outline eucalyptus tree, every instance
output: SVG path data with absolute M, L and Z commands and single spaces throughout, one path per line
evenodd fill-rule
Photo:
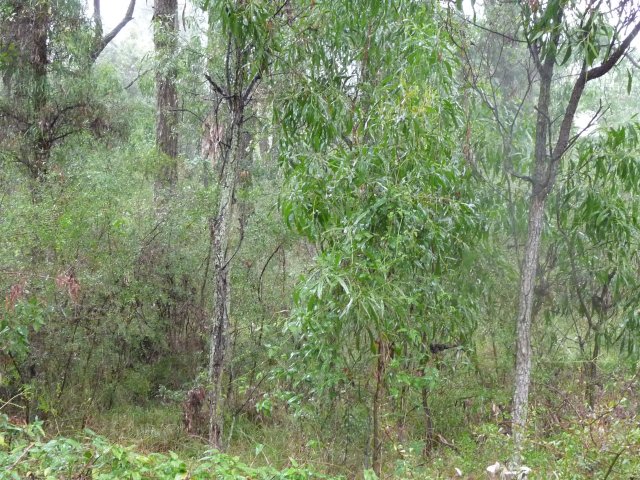
M 176 83 L 177 79 L 177 70 L 175 66 L 175 58 L 177 51 L 177 33 L 178 9 L 177 0 L 156 0 L 154 8 L 154 40 L 158 64 L 156 74 L 156 143 L 164 168 L 161 169 L 156 182 L 156 195 L 161 199 L 175 186 L 177 173 L 176 159 L 178 155 L 178 96 Z
M 205 134 L 203 153 L 212 162 L 217 172 L 218 197 L 215 214 L 210 217 L 211 247 L 213 286 L 213 312 L 211 324 L 209 363 L 209 443 L 220 450 L 222 446 L 223 417 L 221 384 L 227 356 L 229 325 L 231 282 L 230 271 L 233 259 L 239 248 L 242 237 L 242 224 L 236 234 L 234 220 L 236 212 L 236 193 L 241 161 L 248 153 L 244 135 L 250 107 L 259 84 L 267 73 L 278 45 L 280 25 L 282 21 L 281 13 L 288 2 L 255 1 L 247 2 L 240 0 L 211 1 L 206 0 L 201 5 L 209 17 L 210 55 L 221 52 L 221 58 L 209 62 L 209 67 L 217 66 L 216 71 L 210 71 L 205 75 L 213 95 L 213 103 Z M 235 236 L 237 245 L 232 244 Z
M 513 415 L 516 448 L 520 448 L 527 416 L 529 387 L 531 371 L 531 320 L 538 256 L 544 221 L 545 202 L 555 183 L 559 166 L 566 152 L 575 140 L 572 134 L 572 127 L 581 97 L 588 82 L 607 74 L 620 60 L 640 30 L 640 22 L 637 18 L 639 8 L 628 1 L 613 5 L 609 2 L 597 2 L 589 8 L 567 5 L 559 1 L 551 1 L 542 9 L 525 9 L 525 20 L 524 29 L 530 51 L 536 65 L 540 79 L 538 98 L 533 173 L 529 180 L 532 186 L 531 191 L 527 241 L 525 247 L 521 279 L 519 309 L 517 324 L 516 370 Z M 561 122 L 559 126 L 554 124 L 554 113 L 551 102 L 555 68 L 563 48 L 565 57 L 572 54 L 572 49 L 577 52 L 575 61 L 579 64 L 578 75 L 571 88 L 570 97 L 560 112 Z M 615 12 L 617 18 L 611 18 L 609 12 Z
M 516 365 L 512 418 L 514 428 L 515 458 L 518 462 L 523 441 L 528 409 L 528 398 L 532 364 L 531 329 L 540 247 L 544 225 L 546 201 L 556 184 L 558 171 L 567 151 L 573 146 L 579 135 L 573 127 L 581 98 L 588 83 L 609 73 L 620 61 L 640 31 L 639 8 L 633 1 L 616 2 L 600 0 L 584 3 L 559 0 L 539 1 L 520 4 L 520 20 L 515 31 L 496 32 L 515 43 L 524 42 L 535 70 L 535 76 L 528 78 L 537 88 L 533 158 L 529 173 L 517 175 L 530 186 L 528 213 L 528 233 L 522 256 L 517 322 Z
M 317 377 L 315 390 L 331 390 L 351 383 L 355 369 L 365 368 L 373 384 L 368 388 L 371 424 L 370 449 L 374 473 L 382 473 L 384 403 L 389 379 L 401 380 L 420 391 L 432 381 L 427 362 L 431 344 L 440 340 L 458 344 L 466 339 L 475 325 L 469 313 L 472 299 L 455 295 L 456 284 L 447 281 L 478 229 L 479 222 L 461 149 L 457 148 L 461 113 L 451 81 L 456 60 L 445 32 L 436 20 L 437 5 L 410 1 L 395 2 L 327 0 L 301 4 L 293 28 L 300 38 L 283 57 L 290 67 L 287 82 L 275 107 L 275 124 L 282 127 L 280 151 L 286 182 L 280 205 L 286 222 L 317 247 L 316 264 L 303 281 L 296 294 L 296 308 L 288 327 L 299 339 L 305 374 Z
M 101 0 L 93 0 L 93 26 L 94 32 L 92 46 L 90 50 L 90 58 L 94 61 L 99 57 L 102 52 L 116 37 L 127 24 L 133 19 L 133 15 L 136 4 L 136 0 L 130 0 L 124 15 L 119 23 L 113 27 L 111 31 L 105 33 L 104 31 L 101 10 Z

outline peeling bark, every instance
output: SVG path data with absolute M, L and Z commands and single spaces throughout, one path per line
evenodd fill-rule
M 210 221 L 212 244 L 214 293 L 209 364 L 210 395 L 209 428 L 209 443 L 215 448 L 222 450 L 223 415 L 222 380 L 225 365 L 228 340 L 231 285 L 229 275 L 231 260 L 229 253 L 229 244 L 235 208 L 235 195 L 238 167 L 242 153 L 241 148 L 241 128 L 244 122 L 244 103 L 239 99 L 232 106 L 230 125 L 226 131 L 225 145 L 231 146 L 221 148 L 219 186 L 220 194 L 217 213 Z

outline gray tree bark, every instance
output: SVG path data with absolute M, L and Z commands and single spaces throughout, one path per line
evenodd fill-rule
M 220 194 L 217 215 L 210 220 L 213 260 L 214 294 L 209 363 L 210 399 L 209 430 L 209 443 L 217 449 L 222 450 L 223 415 L 222 380 L 225 364 L 228 339 L 231 286 L 229 276 L 231 258 L 229 258 L 229 242 L 234 214 L 235 194 L 239 158 L 241 154 L 240 143 L 241 138 L 240 131 L 243 122 L 244 106 L 239 104 L 233 112 L 229 128 L 225 136 L 231 148 L 222 150 L 219 183 Z
M 212 271 L 213 283 L 213 311 L 210 330 L 209 372 L 209 444 L 219 450 L 223 449 L 222 437 L 224 420 L 223 411 L 222 379 L 228 355 L 229 318 L 231 294 L 230 267 L 235 253 L 230 253 L 230 241 L 232 236 L 239 168 L 246 151 L 244 131 L 245 112 L 268 64 L 263 63 L 251 77 L 249 49 L 243 38 L 234 36 L 233 32 L 227 32 L 223 85 L 218 84 L 211 75 L 204 74 L 217 100 L 205 125 L 205 135 L 202 146 L 203 156 L 211 161 L 218 174 L 219 198 L 216 215 L 210 218 Z M 213 32 L 216 24 L 210 16 L 209 42 L 214 43 Z M 242 239 L 242 228 L 235 251 L 239 250 Z M 227 107 L 225 113 L 220 112 L 221 104 Z
M 530 44 L 530 51 L 537 65 L 540 78 L 540 89 L 538 97 L 535 148 L 534 174 L 531 179 L 532 191 L 530 198 L 528 232 L 521 272 L 518 314 L 517 318 L 516 367 L 512 416 L 515 450 L 514 462 L 519 465 L 524 441 L 528 409 L 528 399 L 532 365 L 531 330 L 533 300 L 540 246 L 544 225 L 544 212 L 546 200 L 554 186 L 560 162 L 571 144 L 571 131 L 576 112 L 587 82 L 600 77 L 609 72 L 624 54 L 640 31 L 640 21 L 626 37 L 599 66 L 589 69 L 585 60 L 582 69 L 574 84 L 569 101 L 564 111 L 555 143 L 551 149 L 552 142 L 548 137 L 552 129 L 550 110 L 552 82 L 556 56 L 561 40 L 561 33 L 559 29 L 555 29 L 547 42 L 545 59 L 540 61 L 538 45 Z M 563 13 L 562 9 L 558 9 L 555 20 L 557 25 L 561 25 Z
M 130 2 L 123 18 L 108 34 L 103 35 L 103 27 L 101 13 L 101 4 L 100 0 L 94 0 L 94 37 L 93 48 L 90 54 L 91 60 L 95 61 L 106 47 L 133 18 L 133 12 L 135 8 L 136 0 L 130 0 Z

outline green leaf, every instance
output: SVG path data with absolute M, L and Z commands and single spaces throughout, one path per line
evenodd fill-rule
M 569 59 L 571 55 L 572 51 L 572 47 L 571 44 L 568 44 L 566 49 L 565 54 L 560 64 L 561 65 L 565 65 Z

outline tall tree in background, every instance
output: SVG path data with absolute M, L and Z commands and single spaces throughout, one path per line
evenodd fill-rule
M 176 83 L 177 71 L 174 62 L 177 44 L 177 0 L 155 0 L 154 25 L 154 41 L 158 64 L 156 74 L 156 143 L 163 167 L 157 175 L 156 188 L 156 197 L 165 197 L 175 185 L 177 175 L 178 135 L 177 131 L 178 121 L 177 103 L 178 99 Z M 163 202 L 160 198 L 156 200 Z
M 11 151 L 13 159 L 26 167 L 31 178 L 43 181 L 49 169 L 52 150 L 69 136 L 87 129 L 96 118 L 96 106 L 89 90 L 81 87 L 93 63 L 104 49 L 117 35 L 132 18 L 135 0 L 131 1 L 123 19 L 109 34 L 103 35 L 100 1 L 94 0 L 93 30 L 83 12 L 82 2 L 74 0 L 54 4 L 48 0 L 33 0 L 27 1 L 1 0 L 0 7 L 2 14 L 0 25 L 0 67 L 2 71 L 5 93 L 0 101 L 0 119 L 4 128 L 0 138 Z

